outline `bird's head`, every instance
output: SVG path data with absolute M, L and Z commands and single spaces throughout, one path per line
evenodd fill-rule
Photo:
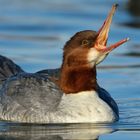
M 111 10 L 109 14 L 101 28 L 100 28 L 98 32 L 91 30 L 87 30 L 76 33 L 65 45 L 64 48 L 63 61 L 61 69 L 60 84 L 61 89 L 66 93 L 74 93 L 82 91 L 92 90 L 96 90 L 97 88 L 96 75 L 96 65 L 103 61 L 110 52 L 121 45 L 122 44 L 128 41 L 128 38 L 122 40 L 109 46 L 107 45 L 108 35 L 112 20 L 112 18 L 117 7 L 117 5 L 113 5 Z
M 116 10 L 117 6 L 117 4 L 113 5 L 111 10 L 109 13 L 109 14 L 101 28 L 100 28 L 98 32 L 91 30 L 87 30 L 76 33 L 66 44 L 64 47 L 64 61 L 65 66 L 71 67 L 84 65 L 88 65 L 89 64 L 92 68 L 95 64 L 96 65 L 103 61 L 110 52 L 121 45 L 129 40 L 129 38 L 126 38 L 120 41 L 109 46 L 107 45 L 108 35 L 110 28 L 112 20 L 112 18 Z

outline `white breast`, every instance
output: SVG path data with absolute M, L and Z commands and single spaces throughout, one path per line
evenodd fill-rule
M 55 115 L 54 120 L 50 120 L 53 122 L 53 121 L 59 123 L 65 122 L 66 123 L 71 123 L 90 122 L 95 122 L 93 123 L 100 122 L 112 122 L 116 120 L 116 118 L 115 114 L 108 104 L 103 101 L 103 100 L 99 98 L 98 93 L 97 93 L 94 91 L 83 91 L 85 92 L 81 92 L 74 94 L 64 94 L 62 98 L 62 100 L 58 108 L 58 111 L 54 114 L 51 115 Z

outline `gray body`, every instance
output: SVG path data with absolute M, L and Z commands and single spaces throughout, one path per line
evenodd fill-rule
M 48 121 L 49 114 L 57 111 L 57 108 L 61 101 L 61 99 L 63 95 L 63 93 L 56 84 L 52 81 L 50 77 L 52 76 L 57 77 L 59 76 L 59 69 L 51 70 L 44 70 L 33 74 L 24 72 L 22 69 L 6 57 L 0 56 L 0 82 L 1 86 L 0 93 L 0 118 L 1 120 L 5 120 L 18 122 L 47 123 L 45 120 L 46 117 Z M 116 114 L 118 117 L 118 108 L 115 102 L 108 93 L 108 92 L 101 88 L 98 89 L 99 97 L 107 103 L 113 110 Z

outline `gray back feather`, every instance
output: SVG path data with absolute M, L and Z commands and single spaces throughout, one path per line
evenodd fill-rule
M 56 109 L 60 101 L 63 94 L 56 84 L 52 82 L 49 76 L 43 76 L 39 74 L 33 74 L 21 73 L 19 74 L 14 76 L 8 79 L 4 84 L 1 90 L 2 95 L 1 96 L 1 102 L 6 106 L 10 106 L 10 104 L 11 103 L 7 100 L 10 100 L 13 102 L 15 102 L 20 106 L 26 110 L 36 112 L 46 112 L 50 110 L 52 111 Z M 6 105 L 8 102 L 9 105 Z M 7 103 L 6 104 L 6 99 L 7 101 Z

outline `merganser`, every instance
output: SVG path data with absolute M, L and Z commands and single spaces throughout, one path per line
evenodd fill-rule
M 114 4 L 108 16 L 103 25 L 98 32 L 90 30 L 81 31 L 77 33 L 65 44 L 64 49 L 63 56 L 63 60 L 61 68 L 57 70 L 59 74 L 54 70 L 50 70 L 42 71 L 35 73 L 27 73 L 25 72 L 11 60 L 3 56 L 0 56 L 0 81 L 1 85 L 0 94 L 0 119 L 3 120 L 18 122 L 35 123 L 86 123 L 93 122 L 91 123 L 112 122 L 119 120 L 119 114 L 118 107 L 116 103 L 106 90 L 105 90 L 98 85 L 96 78 L 96 65 L 103 61 L 110 52 L 122 44 L 128 41 L 128 38 L 122 40 L 108 47 L 107 48 L 107 43 L 108 35 L 113 16 L 118 4 Z

